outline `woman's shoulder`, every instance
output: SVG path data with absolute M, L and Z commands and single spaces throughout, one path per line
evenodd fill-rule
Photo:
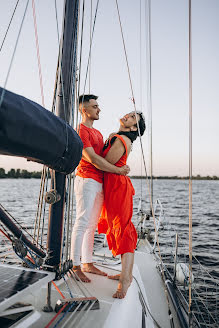
M 127 147 L 128 154 L 131 148 L 131 141 L 127 136 L 120 134 L 118 135 L 113 136 L 117 139 L 114 141 L 118 144 L 119 142 L 121 145 L 121 142 L 126 149 Z
M 122 141 L 121 139 L 123 139 L 125 141 L 126 145 L 131 145 L 131 140 L 126 135 L 120 134 L 120 135 L 115 135 L 115 137 L 118 137 L 118 139 L 120 139 Z M 121 139 L 120 138 L 121 137 Z

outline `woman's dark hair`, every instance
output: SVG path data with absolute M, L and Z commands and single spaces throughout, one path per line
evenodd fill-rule
M 146 129 L 145 119 L 142 112 L 137 112 L 137 113 L 140 117 L 139 121 L 138 121 L 140 133 L 141 137 L 143 135 Z M 137 127 L 137 124 L 136 125 Z
M 140 134 L 141 137 L 144 133 L 146 128 L 145 119 L 142 112 L 136 112 L 136 114 L 140 116 L 140 118 L 138 122 Z M 134 140 L 135 141 L 139 135 L 138 129 L 135 131 L 134 131 L 125 132 L 121 131 L 116 134 L 123 135 L 124 135 L 128 137 L 131 140 L 132 144 Z M 135 126 L 137 127 L 137 122 Z
M 120 131 L 116 134 L 120 135 L 124 135 L 128 137 L 131 141 L 132 144 L 137 138 L 139 136 L 138 129 L 135 131 Z M 139 121 L 138 122 L 140 134 L 142 136 L 144 133 L 146 128 L 145 119 L 142 112 L 136 112 L 140 117 Z M 109 141 L 108 139 L 103 148 L 104 151 L 108 146 Z M 116 139 L 116 137 L 112 137 L 111 142 L 109 143 L 113 144 Z M 137 127 L 137 122 L 135 126 Z

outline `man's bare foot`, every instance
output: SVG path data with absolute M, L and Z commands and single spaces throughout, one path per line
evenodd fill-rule
M 73 267 L 72 271 L 74 272 L 76 279 L 76 280 L 80 281 L 81 280 L 83 282 L 88 283 L 92 281 L 82 272 L 82 271 L 80 266 L 73 266 Z
M 120 278 L 120 274 L 115 274 L 117 275 L 108 275 L 107 277 L 110 279 L 115 280 L 119 280 Z
M 131 280 L 129 279 L 121 279 L 118 284 L 117 291 L 113 294 L 113 298 L 117 298 L 121 299 L 125 297 L 128 289 L 131 283 Z
M 108 275 L 104 272 L 100 270 L 93 265 L 93 263 L 84 263 L 82 267 L 82 271 L 85 272 L 91 273 L 103 276 L 107 276 Z

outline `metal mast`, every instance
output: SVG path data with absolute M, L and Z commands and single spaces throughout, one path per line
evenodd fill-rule
M 76 60 L 77 38 L 78 18 L 79 0 L 65 0 L 64 9 L 62 33 L 59 55 L 59 69 L 58 82 L 56 94 L 56 115 L 69 123 L 70 119 L 74 90 L 74 85 L 76 70 Z M 64 214 L 65 196 L 66 175 L 56 172 L 55 175 L 55 183 L 56 189 L 61 198 L 58 202 L 50 205 L 49 222 L 47 244 L 49 255 L 49 259 L 47 260 L 47 264 L 53 266 L 58 266 L 60 263 L 61 245 L 62 241 L 63 225 Z M 67 128 L 66 131 L 66 149 L 68 149 L 68 141 Z

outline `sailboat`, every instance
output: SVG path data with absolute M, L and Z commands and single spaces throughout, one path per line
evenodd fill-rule
M 133 272 L 133 281 L 124 300 L 113 299 L 112 294 L 118 282 L 99 276 L 91 275 L 93 281 L 89 284 L 82 283 L 71 269 L 73 264 L 70 258 L 70 229 L 72 225 L 73 207 L 73 194 L 74 170 L 81 158 L 82 144 L 79 137 L 71 126 L 77 124 L 77 116 L 72 109 L 77 108 L 77 56 L 79 13 L 79 0 L 65 0 L 62 34 L 60 44 L 53 107 L 55 115 L 28 99 L 8 91 L 5 87 L 0 89 L 0 131 L 1 135 L 0 150 L 1 154 L 25 157 L 29 160 L 44 164 L 36 220 L 33 233 L 22 227 L 16 219 L 1 204 L 0 209 L 1 231 L 13 246 L 13 250 L 20 260 L 16 265 L 10 257 L 9 262 L 0 265 L 1 286 L 0 303 L 0 327 L 130 327 L 204 327 L 177 287 L 177 279 L 192 285 L 192 277 L 188 268 L 182 264 L 177 266 L 177 241 L 173 276 L 169 273 L 160 256 L 158 233 L 164 217 L 162 205 L 160 201 L 150 205 L 150 213 L 144 213 L 140 202 L 138 212 L 139 221 L 138 228 L 139 239 L 135 255 L 135 262 Z M 98 239 L 93 258 L 97 265 L 109 274 L 119 273 L 121 269 L 121 258 L 113 258 L 103 240 Z M 147 218 L 153 217 L 155 225 L 154 244 L 150 244 L 146 237 Z M 46 212 L 44 198 L 49 205 L 48 229 L 45 225 L 44 216 Z M 22 134 L 15 137 L 13 133 L 15 125 L 21 127 Z M 91 45 L 90 47 L 86 72 L 87 77 L 91 56 Z M 96 16 L 96 10 L 91 33 L 92 40 Z M 49 175 L 51 179 L 51 188 L 47 192 Z

